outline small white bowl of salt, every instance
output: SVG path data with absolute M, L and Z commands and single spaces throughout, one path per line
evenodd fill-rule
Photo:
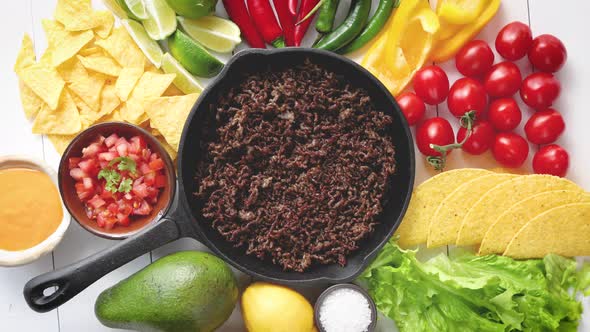
M 377 314 L 375 304 L 365 290 L 358 286 L 353 284 L 337 284 L 326 289 L 318 298 L 314 307 L 315 322 L 317 327 L 320 332 L 372 332 L 375 330 Z

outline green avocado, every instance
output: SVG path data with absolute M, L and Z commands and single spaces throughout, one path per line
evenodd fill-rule
M 199 332 L 213 331 L 225 322 L 232 312 L 237 302 L 238 290 L 235 278 L 229 266 L 221 259 L 208 253 L 193 251 L 186 251 L 172 254 L 164 257 L 101 293 L 95 304 L 95 313 L 100 322 L 106 326 L 113 328 L 131 329 L 141 331 L 184 332 L 184 331 Z

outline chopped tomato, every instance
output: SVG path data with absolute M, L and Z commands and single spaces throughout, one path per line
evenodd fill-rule
M 70 176 L 76 180 L 82 180 L 83 178 L 88 176 L 82 169 L 78 168 L 72 168 L 74 169 L 70 169 Z
M 76 181 L 75 186 L 77 196 L 85 205 L 87 217 L 96 221 L 99 227 L 109 229 L 118 226 L 129 226 L 135 217 L 149 215 L 157 202 L 161 191 L 167 184 L 164 162 L 157 153 L 153 153 L 148 147 L 144 138 L 138 136 L 127 139 L 116 134 L 112 134 L 105 138 L 101 136 L 82 150 L 82 157 L 71 157 L 68 161 L 70 176 Z M 100 172 L 101 178 L 97 178 Z
M 157 171 L 163 169 L 164 169 L 165 165 L 162 159 L 153 159 L 153 160 L 149 162 L 149 166 L 152 170 Z
M 119 136 L 115 133 L 112 134 L 106 138 L 104 142 L 107 147 L 109 148 L 115 145 L 115 144 L 119 138 Z
M 106 204 L 106 202 L 101 198 L 97 195 L 93 195 L 95 196 L 87 202 L 89 205 L 96 209 Z

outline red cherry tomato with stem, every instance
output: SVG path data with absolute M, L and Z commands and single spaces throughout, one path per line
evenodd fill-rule
M 504 26 L 499 32 L 496 38 L 495 43 L 496 51 L 504 58 L 511 61 L 519 60 L 527 54 L 532 44 L 532 33 L 528 25 L 521 22 L 515 21 Z
M 512 98 L 502 98 L 493 101 L 490 105 L 488 112 L 488 119 L 495 129 L 499 131 L 510 131 L 516 128 L 520 123 L 522 119 L 522 113 L 516 101 Z
M 561 69 L 567 60 L 567 52 L 565 47 L 561 40 L 552 35 L 546 34 L 538 36 L 533 40 L 531 48 L 528 53 L 529 60 L 534 67 L 540 71 L 552 73 Z
M 439 66 L 431 65 L 423 68 L 416 72 L 413 81 L 414 90 L 417 96 L 418 96 L 426 103 L 432 105 L 437 105 L 444 101 L 447 97 L 449 90 L 449 81 L 446 73 Z
M 564 131 L 565 129 L 565 123 L 560 113 L 552 108 L 547 109 L 547 110 L 535 112 L 525 124 L 525 132 L 528 140 L 534 144 L 547 144 L 555 142 Z
M 552 74 L 539 72 L 530 75 L 523 80 L 520 90 L 520 95 L 523 101 L 529 106 L 537 110 L 542 110 L 550 107 L 560 94 L 561 90 L 561 84 Z
M 526 140 L 521 136 L 517 134 L 509 132 L 510 133 L 500 133 L 496 135 L 492 148 L 492 152 L 495 159 L 503 166 L 511 168 L 518 168 L 524 163 L 528 156 L 529 150 L 529 146 Z
M 482 120 L 476 122 L 472 129 L 471 135 L 467 139 L 462 146 L 462 150 L 470 154 L 475 155 L 479 155 L 485 152 L 490 148 L 494 141 L 495 135 L 495 131 L 492 125 L 488 121 Z M 462 142 L 464 141 L 468 131 L 466 127 L 461 127 L 457 134 L 457 141 Z
M 479 82 L 471 78 L 461 78 L 454 83 L 450 89 L 447 104 L 450 112 L 457 117 L 463 116 L 466 112 L 475 111 L 476 120 L 480 118 L 486 110 L 487 104 L 487 95 L 484 86 Z
M 551 144 L 540 148 L 535 154 L 533 158 L 533 169 L 536 174 L 548 174 L 561 177 L 564 177 L 567 173 L 569 166 L 569 156 L 566 150 L 556 144 Z
M 413 92 L 405 92 L 397 97 L 397 101 L 409 125 L 414 125 L 420 121 L 424 116 L 426 109 L 424 102 Z
M 467 77 L 477 77 L 482 76 L 487 73 L 494 63 L 494 54 L 488 44 L 482 40 L 474 40 L 469 42 L 460 49 L 456 56 L 455 61 L 456 67 L 460 73 Z
M 519 91 L 522 80 L 521 72 L 517 66 L 512 62 L 504 61 L 493 66 L 484 79 L 484 87 L 489 96 L 494 97 L 510 97 Z
M 433 149 L 430 145 L 432 144 L 442 146 L 454 143 L 454 132 L 449 122 L 445 118 L 439 117 L 435 117 L 426 120 L 419 125 L 418 126 L 416 132 L 416 143 L 421 153 L 427 156 L 441 156 L 441 153 Z

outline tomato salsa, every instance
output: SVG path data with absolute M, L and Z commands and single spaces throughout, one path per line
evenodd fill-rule
M 140 136 L 134 136 L 129 139 L 113 134 L 106 138 L 102 136 L 82 150 L 82 156 L 69 158 L 69 166 L 70 176 L 76 181 L 75 186 L 78 197 L 85 205 L 87 217 L 96 221 L 99 227 L 111 230 L 115 225 L 128 226 L 135 216 L 142 216 L 149 215 L 157 202 L 159 194 L 167 184 L 164 162 L 157 153 L 153 153 L 147 145 L 145 139 Z

